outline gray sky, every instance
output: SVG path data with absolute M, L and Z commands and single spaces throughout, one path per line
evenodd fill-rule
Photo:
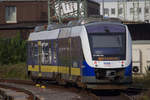
M 104 0 L 104 2 L 116 1 L 119 1 L 117 0 Z M 91 1 L 102 2 L 102 0 L 101 0 L 93 0 Z
M 104 2 L 109 2 L 114 1 L 112 2 L 117 2 L 119 0 L 104 0 Z M 93 0 L 91 1 L 102 2 L 102 0 L 101 0 Z M 134 1 L 132 0 L 126 0 L 127 1 Z M 145 1 L 143 0 L 138 0 L 141 1 Z M 124 0 L 120 0 L 120 1 L 124 1 Z
M 0 0 L 0 1 L 38 1 L 38 0 Z M 104 0 L 104 2 L 110 2 L 112 1 L 115 2 L 119 0 Z M 102 0 L 91 0 L 91 1 L 102 2 Z M 144 0 L 139 0 L 139 1 L 144 1 Z M 43 1 L 47 1 L 47 0 L 43 0 Z M 119 1 L 122 1 L 122 0 Z M 126 1 L 129 1 L 129 0 Z M 42 1 L 42 0 L 41 1 Z

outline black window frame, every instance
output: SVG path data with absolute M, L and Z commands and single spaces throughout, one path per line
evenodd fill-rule
M 116 56 L 111 55 L 110 57 L 117 57 L 121 58 L 118 60 L 126 60 L 126 50 L 127 48 L 126 43 L 127 39 L 126 35 L 127 37 L 126 32 L 120 33 L 122 32 L 115 32 L 117 33 L 113 32 L 115 33 L 99 33 L 101 34 L 97 33 L 91 33 L 93 34 L 89 33 L 88 35 L 90 48 L 93 61 L 94 60 L 98 60 L 98 56 L 96 57 L 93 56 L 93 46 L 92 42 L 91 35 L 99 35 L 112 34 L 112 35 L 115 34 L 116 35 L 117 34 L 122 35 L 120 34 L 124 34 L 124 43 L 123 43 L 125 46 L 124 45 L 125 49 L 124 47 L 125 50 L 123 54 L 125 56 L 123 57 L 120 56 L 122 55 Z M 109 57 L 110 56 L 103 56 L 105 57 Z

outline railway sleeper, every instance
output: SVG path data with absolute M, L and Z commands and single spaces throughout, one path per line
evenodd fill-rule
M 3 100 L 28 100 L 28 97 L 30 97 L 26 94 L 22 92 L 19 92 L 9 89 L 0 88 L 0 92 L 1 98 Z

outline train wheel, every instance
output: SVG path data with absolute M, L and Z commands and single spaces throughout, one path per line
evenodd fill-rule
M 68 83 L 63 79 L 62 79 L 57 83 L 60 85 L 66 85 Z
M 77 82 L 77 86 L 81 88 L 86 89 L 87 88 L 86 84 L 85 84 L 81 82 Z
M 65 85 L 66 83 L 64 79 L 61 79 L 61 74 L 57 74 L 56 77 L 56 82 L 60 85 Z

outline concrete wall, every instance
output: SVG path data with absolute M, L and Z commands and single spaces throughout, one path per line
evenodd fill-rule
M 135 64 L 135 66 L 139 64 L 136 63 L 140 63 L 139 70 L 139 71 L 134 74 L 146 74 L 146 70 L 147 72 L 150 65 L 150 41 L 133 41 L 132 49 L 133 53 L 132 52 L 133 56 L 132 59 L 133 57 L 132 61 L 133 59 L 133 68 Z M 137 61 L 138 57 L 138 53 L 135 53 L 136 50 L 139 50 L 140 52 L 140 61 L 139 62 Z

